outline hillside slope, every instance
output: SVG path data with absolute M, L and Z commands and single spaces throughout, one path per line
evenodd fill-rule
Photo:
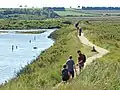
M 99 21 L 91 21 L 90 24 L 84 24 L 82 27 L 86 28 L 85 34 L 93 43 L 98 45 L 111 51 L 110 52 L 110 53 L 103 57 L 92 62 L 90 65 L 86 66 L 86 67 L 78 77 L 70 83 L 58 88 L 57 90 L 119 90 L 120 88 L 120 58 L 119 54 L 120 48 L 120 29 L 120 25 L 119 27 L 120 22 L 118 21 Z

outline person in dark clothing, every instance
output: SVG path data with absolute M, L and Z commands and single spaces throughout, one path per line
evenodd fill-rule
M 18 47 L 19 46 L 16 46 L 16 50 Z
M 12 45 L 12 53 L 14 49 L 14 45 Z
M 72 78 L 74 78 L 74 74 L 75 64 L 73 58 L 72 60 L 72 56 L 70 56 L 66 63 L 66 64 L 68 67 L 68 71 L 70 74 L 71 76 L 72 74 Z
M 94 48 L 90 51 L 94 52 L 97 52 L 95 48 L 95 46 L 92 47 Z
M 79 36 L 81 36 L 82 30 L 82 28 L 80 28 L 79 31 Z
M 81 70 L 84 66 L 84 64 L 86 61 L 86 56 L 83 54 L 82 54 L 80 50 L 77 51 L 78 55 L 78 62 L 80 72 Z
M 62 74 L 62 80 L 66 82 L 69 80 L 70 75 L 67 68 L 67 65 L 63 65 Z
M 78 31 L 79 28 L 78 24 L 79 26 L 79 22 L 78 21 L 75 25 L 75 26 Z
M 31 43 L 31 40 L 28 41 Z

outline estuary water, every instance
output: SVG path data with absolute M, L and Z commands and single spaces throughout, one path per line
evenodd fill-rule
M 39 34 L 18 34 L 13 32 L 11 33 L 0 33 L 0 84 L 4 83 L 4 82 L 9 80 L 13 78 L 20 69 L 32 61 L 38 56 L 40 55 L 41 51 L 42 51 L 48 48 L 53 45 L 54 41 L 51 39 L 47 37 L 50 35 L 54 30 L 55 32 L 55 29 L 51 29 L 49 30 L 50 29 L 46 30 L 46 32 Z M 31 29 L 30 31 L 32 31 Z

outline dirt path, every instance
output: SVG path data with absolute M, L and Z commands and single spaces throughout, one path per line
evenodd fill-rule
M 92 47 L 94 46 L 96 50 L 98 53 L 99 54 L 96 54 L 91 57 L 87 58 L 84 68 L 86 67 L 86 65 L 90 64 L 92 61 L 103 56 L 108 53 L 110 52 L 108 51 L 107 50 L 102 48 L 98 46 L 97 46 L 91 42 L 85 37 L 83 33 L 82 32 L 81 36 L 78 35 L 79 40 L 80 38 L 81 43 L 83 43 L 85 45 Z M 59 83 L 58 85 L 53 88 L 54 89 L 58 88 L 61 84 L 62 86 L 62 83 Z M 78 75 L 79 73 L 79 69 L 78 71 L 79 67 L 77 70 Z M 75 76 L 76 78 L 76 73 Z
M 85 65 L 85 66 L 89 64 L 94 60 L 103 56 L 108 53 L 110 52 L 108 51 L 107 50 L 102 48 L 98 46 L 97 46 L 91 42 L 85 37 L 83 33 L 82 34 L 82 35 L 77 37 L 80 39 L 81 43 L 82 43 L 91 47 L 93 47 L 94 46 L 96 50 L 96 51 L 99 53 L 91 57 L 87 58 Z

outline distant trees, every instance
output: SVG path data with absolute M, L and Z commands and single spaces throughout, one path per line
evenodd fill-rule
M 120 7 L 84 7 L 83 5 L 82 10 L 120 10 Z
M 26 7 L 27 7 L 27 5 L 23 6 Z
M 43 9 L 46 9 L 56 11 L 65 11 L 65 8 L 63 7 L 43 7 Z
M 18 6 L 21 7 L 22 7 L 22 5 Z
M 59 15 L 58 14 L 54 12 L 54 10 L 47 8 L 43 8 L 42 13 L 42 15 L 46 15 L 47 18 L 52 18 L 59 17 Z
M 38 19 L 38 17 L 41 17 L 41 19 L 46 18 L 50 18 L 59 17 L 59 15 L 52 10 L 50 9 L 45 8 L 47 9 L 32 8 L 0 8 L 0 19 L 3 18 L 7 18 L 18 19 L 22 18 L 26 19 L 24 18 L 29 19 L 28 17 L 30 17 L 31 20 L 33 16 L 33 20 L 34 18 Z M 21 4 L 19 7 L 23 7 Z M 27 5 L 23 6 L 26 7 L 27 7 Z
M 77 7 L 80 8 L 80 6 Z

